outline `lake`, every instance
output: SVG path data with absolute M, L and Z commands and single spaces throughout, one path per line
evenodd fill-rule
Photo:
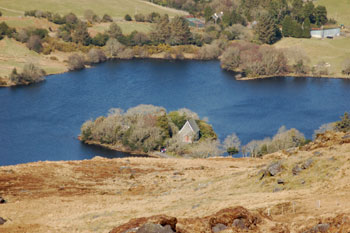
M 106 114 L 110 108 L 121 108 L 125 110 L 140 104 L 151 104 L 164 107 L 169 111 L 181 108 L 187 108 L 198 113 L 201 118 L 207 117 L 221 140 L 233 132 L 237 133 L 243 144 L 247 144 L 250 140 L 273 136 L 280 126 L 284 125 L 288 128 L 296 128 L 310 138 L 315 130 L 322 124 L 338 120 L 345 111 L 350 111 L 350 80 L 306 78 L 293 78 L 289 77 L 247 81 L 236 81 L 231 73 L 221 70 L 219 61 L 179 61 L 173 62 L 162 60 L 130 60 L 126 61 L 110 61 L 85 70 L 49 76 L 45 82 L 25 87 L 0 88 L 0 165 L 9 165 L 35 161 L 54 160 L 74 160 L 89 159 L 97 155 L 108 157 L 122 157 L 126 154 L 83 144 L 76 139 L 80 132 L 80 126 L 85 121 Z

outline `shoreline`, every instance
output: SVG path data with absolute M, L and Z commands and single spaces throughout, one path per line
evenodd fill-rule
M 241 81 L 245 81 L 262 79 L 279 78 L 291 77 L 294 78 L 309 78 L 328 79 L 349 79 L 350 81 L 350 76 L 341 76 L 323 75 L 311 75 L 313 74 L 307 75 L 299 75 L 295 74 L 291 73 L 293 74 L 275 75 L 267 75 L 255 77 L 245 77 L 239 78 L 235 77 L 236 80 Z
M 292 73 L 288 73 L 280 75 L 266 75 L 250 77 L 238 77 L 242 74 L 239 72 L 233 72 L 224 70 L 233 74 L 231 75 L 238 81 L 246 81 L 263 79 L 291 77 L 296 78 L 314 78 L 337 79 L 349 79 L 350 81 L 350 76 L 342 75 L 300 75 Z M 164 52 L 161 53 L 153 54 L 147 57 L 140 57 L 136 56 L 130 59 L 112 58 L 107 59 L 107 61 L 121 60 L 146 59 L 158 60 L 179 61 L 184 60 L 207 61 L 219 61 L 219 59 L 213 59 L 209 60 L 196 58 L 196 54 L 192 53 L 184 53 L 183 58 L 179 59 L 175 57 L 169 58 L 164 58 Z M 7 83 L 5 84 L 0 84 L 0 88 L 3 87 L 7 87 L 28 86 L 33 83 L 25 84 L 27 85 L 22 84 L 18 85 L 11 83 Z M 68 69 L 62 72 L 52 73 L 45 76 L 45 79 L 53 75 L 62 74 L 70 72 L 73 72 Z M 94 67 L 94 65 L 102 64 L 104 62 L 91 65 L 87 65 L 84 69 L 88 69 Z M 5 78 L 8 79 L 8 77 Z
M 77 137 L 77 138 L 80 142 L 85 144 L 87 145 L 91 145 L 100 147 L 114 151 L 119 152 L 130 154 L 130 157 L 135 157 L 154 158 L 165 158 L 165 156 L 163 157 L 159 155 L 155 152 L 152 152 L 146 153 L 142 151 L 135 151 L 128 149 L 125 147 L 121 145 L 112 145 L 101 143 L 97 141 L 91 140 L 82 141 L 80 136 Z M 125 158 L 127 157 L 122 157 Z M 175 158 L 177 157 L 172 157 Z

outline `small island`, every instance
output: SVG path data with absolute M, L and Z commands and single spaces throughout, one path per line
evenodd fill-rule
M 98 145 L 111 149 L 136 154 L 144 154 L 154 156 L 154 152 L 166 152 L 167 155 L 175 156 L 208 157 L 218 154 L 218 143 L 217 136 L 212 127 L 204 120 L 199 118 L 197 114 L 185 108 L 167 113 L 164 108 L 151 105 L 141 105 L 128 109 L 125 113 L 120 109 L 111 109 L 106 117 L 102 116 L 93 121 L 89 120 L 84 123 L 81 128 L 81 134 L 79 138 L 83 143 Z

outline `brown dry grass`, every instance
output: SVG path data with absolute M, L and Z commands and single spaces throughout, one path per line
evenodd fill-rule
M 269 208 L 271 216 L 269 221 L 264 221 L 259 226 L 260 232 L 274 232 L 270 229 L 280 229 L 279 224 L 287 227 L 293 232 L 298 232 L 317 223 L 322 219 L 340 214 L 350 214 L 350 143 L 341 139 L 341 134 L 325 142 L 320 142 L 291 154 L 279 152 L 267 156 L 263 159 L 242 158 L 238 159 L 226 158 L 198 159 L 165 159 L 143 158 L 106 159 L 98 157 L 92 160 L 61 162 L 41 162 L 12 166 L 0 167 L 0 195 L 9 202 L 0 206 L 0 216 L 9 221 L 0 227 L 0 232 L 107 232 L 133 218 L 144 217 L 160 214 L 184 218 L 193 218 L 207 216 L 227 207 L 242 206 L 250 210 L 266 215 Z M 267 177 L 259 181 L 259 171 L 274 160 L 282 160 L 285 170 L 276 177 Z M 303 162 L 312 156 L 314 162 L 311 167 L 303 171 L 297 176 L 291 175 L 291 169 L 295 164 Z M 284 191 L 272 192 L 277 185 L 276 180 L 281 178 L 285 180 Z M 321 204 L 320 208 L 316 205 L 319 200 Z M 301 180 L 306 181 L 302 186 Z

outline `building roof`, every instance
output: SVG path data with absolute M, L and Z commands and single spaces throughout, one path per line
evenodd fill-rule
M 195 120 L 192 119 L 188 120 L 188 121 L 190 125 L 190 126 L 195 133 L 198 133 L 200 130 Z

